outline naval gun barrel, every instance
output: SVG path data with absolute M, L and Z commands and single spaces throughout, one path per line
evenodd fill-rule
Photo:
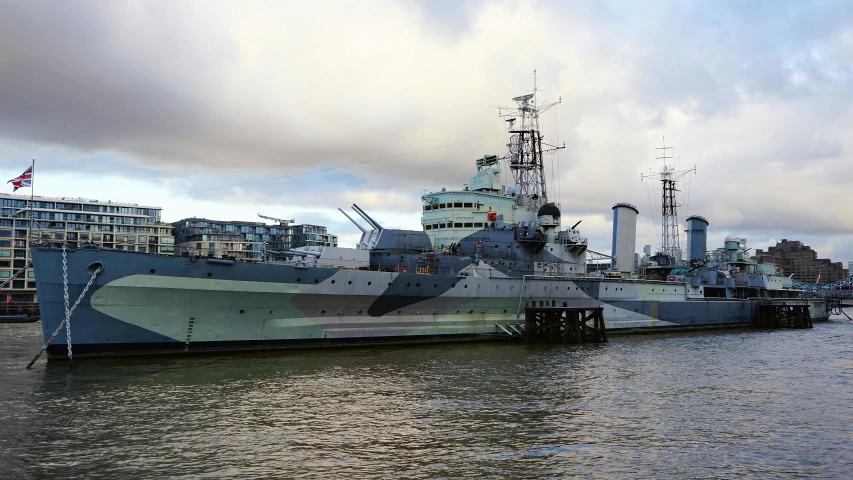
M 383 230 L 383 228 L 365 212 L 360 208 L 357 204 L 353 203 L 352 207 L 358 214 L 374 228 L 377 230 Z
M 583 220 L 579 220 L 577 223 L 572 226 L 569 230 L 574 230 L 582 221 Z
M 344 211 L 340 208 L 337 209 L 343 214 L 359 229 L 364 233 L 366 234 L 367 230 L 358 223 Z

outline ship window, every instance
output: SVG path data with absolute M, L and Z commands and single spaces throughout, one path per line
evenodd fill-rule
M 446 228 L 446 224 L 442 223 L 440 225 L 439 223 L 439 228 Z
M 475 222 L 474 225 L 474 227 L 478 227 L 481 228 L 485 225 L 481 222 Z
M 445 208 L 446 208 L 446 204 L 442 203 L 443 204 L 439 204 L 438 208 L 442 209 Z
M 463 227 L 463 223 L 455 223 L 454 222 L 453 227 L 457 228 L 461 228 Z
M 473 203 L 464 203 L 464 208 L 473 208 Z
M 469 228 L 473 227 L 473 223 L 464 223 L 464 227 Z
M 459 202 L 455 203 L 453 205 L 454 208 L 461 208 L 463 207 L 463 203 Z
M 433 224 L 432 227 L 434 229 L 438 229 L 439 227 L 439 225 L 437 224 Z
M 432 226 L 430 225 L 425 225 L 425 229 L 427 230 L 431 230 L 432 228 Z
M 424 208 L 425 211 L 427 211 L 431 210 L 431 205 L 426 205 Z

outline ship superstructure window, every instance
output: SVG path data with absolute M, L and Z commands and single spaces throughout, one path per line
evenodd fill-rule
M 440 225 L 439 223 L 439 228 L 446 228 L 446 224 L 445 223 L 441 223 Z
M 468 228 L 472 228 L 473 227 L 473 223 L 464 223 L 464 227 Z
M 432 228 L 432 226 L 430 225 L 425 225 L 425 229 L 427 230 L 431 230 Z
M 463 207 L 463 203 L 459 202 L 455 203 L 453 205 L 454 208 L 461 208 Z
M 481 222 L 475 222 L 474 225 L 475 228 L 481 228 L 485 225 Z
M 439 224 L 433 224 L 432 227 L 433 229 L 437 229 L 439 228 Z
M 445 208 L 446 208 L 446 204 L 442 203 L 443 204 L 439 204 L 438 208 L 442 209 Z
M 428 205 L 424 206 L 424 211 L 428 211 L 432 209 L 431 205 Z
M 455 228 L 461 228 L 463 227 L 463 223 L 454 223 L 453 226 Z
M 464 203 L 464 208 L 473 208 L 473 203 Z

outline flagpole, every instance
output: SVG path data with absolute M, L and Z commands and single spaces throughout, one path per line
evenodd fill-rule
M 31 193 L 30 207 L 27 238 L 26 247 L 26 258 L 28 264 L 31 260 L 30 251 L 32 238 L 32 234 L 34 218 L 33 206 L 34 200 L 34 165 L 35 159 L 32 159 L 30 183 Z M 25 277 L 23 281 L 27 282 L 27 277 Z

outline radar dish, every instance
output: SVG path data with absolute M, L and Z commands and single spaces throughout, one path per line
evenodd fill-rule
M 509 140 L 509 145 L 508 143 L 510 153 L 515 154 L 519 153 L 520 147 L 519 135 L 515 134 L 511 136 Z
M 529 100 L 534 97 L 534 93 L 532 93 L 524 95 L 513 98 L 513 101 L 521 102 L 525 102 Z

